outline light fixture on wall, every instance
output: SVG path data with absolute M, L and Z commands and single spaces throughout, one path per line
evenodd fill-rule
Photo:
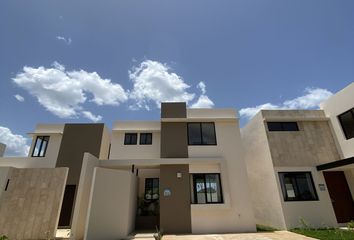
M 181 172 L 177 172 L 177 178 L 182 178 L 182 173 Z

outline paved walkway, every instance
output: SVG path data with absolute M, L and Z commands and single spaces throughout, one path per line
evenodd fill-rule
M 257 233 L 251 233 L 229 234 L 216 234 L 194 235 L 164 235 L 162 240 L 315 240 L 315 238 L 305 237 L 305 236 L 286 231 L 275 231 L 277 232 Z M 150 240 L 154 239 L 152 235 L 153 234 L 141 233 L 136 235 L 131 239 L 142 240 Z

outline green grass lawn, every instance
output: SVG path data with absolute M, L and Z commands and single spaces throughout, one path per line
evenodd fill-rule
M 319 230 L 313 229 L 294 229 L 290 231 L 300 234 L 310 237 L 316 238 L 322 240 L 353 240 L 354 238 L 354 231 L 343 230 L 337 229 L 317 229 Z

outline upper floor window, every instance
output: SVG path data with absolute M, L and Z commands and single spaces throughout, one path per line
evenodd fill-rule
M 124 144 L 125 145 L 136 145 L 137 143 L 137 133 L 125 133 Z
M 350 110 L 349 110 L 346 112 L 339 115 L 338 118 L 340 122 L 342 128 L 346 139 L 349 139 L 354 138 L 354 108 Z
M 145 181 L 145 199 L 148 200 L 155 200 L 159 199 L 159 178 L 146 178 Z
M 46 153 L 46 151 L 48 144 L 49 140 L 49 136 L 37 136 L 35 144 L 33 149 L 32 156 L 33 157 L 44 157 Z
M 279 175 L 282 190 L 284 198 L 284 201 L 310 201 L 319 200 L 317 195 L 312 177 L 310 172 L 280 172 Z
M 140 136 L 140 145 L 151 145 L 152 143 L 152 133 L 141 133 Z
M 216 139 L 215 128 L 214 123 L 189 123 L 187 124 L 188 132 L 188 145 L 216 145 Z
M 222 203 L 223 202 L 222 195 L 220 178 L 220 174 L 218 173 L 209 173 L 207 174 L 192 174 L 192 203 L 197 204 Z
M 271 131 L 299 131 L 299 130 L 297 122 L 267 122 L 268 130 Z

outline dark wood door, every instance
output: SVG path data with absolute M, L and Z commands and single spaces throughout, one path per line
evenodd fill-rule
M 343 171 L 331 171 L 329 172 L 324 172 L 324 176 L 335 213 L 338 223 L 343 223 L 351 221 L 349 220 L 354 220 L 354 205 L 352 196 L 347 182 Z

